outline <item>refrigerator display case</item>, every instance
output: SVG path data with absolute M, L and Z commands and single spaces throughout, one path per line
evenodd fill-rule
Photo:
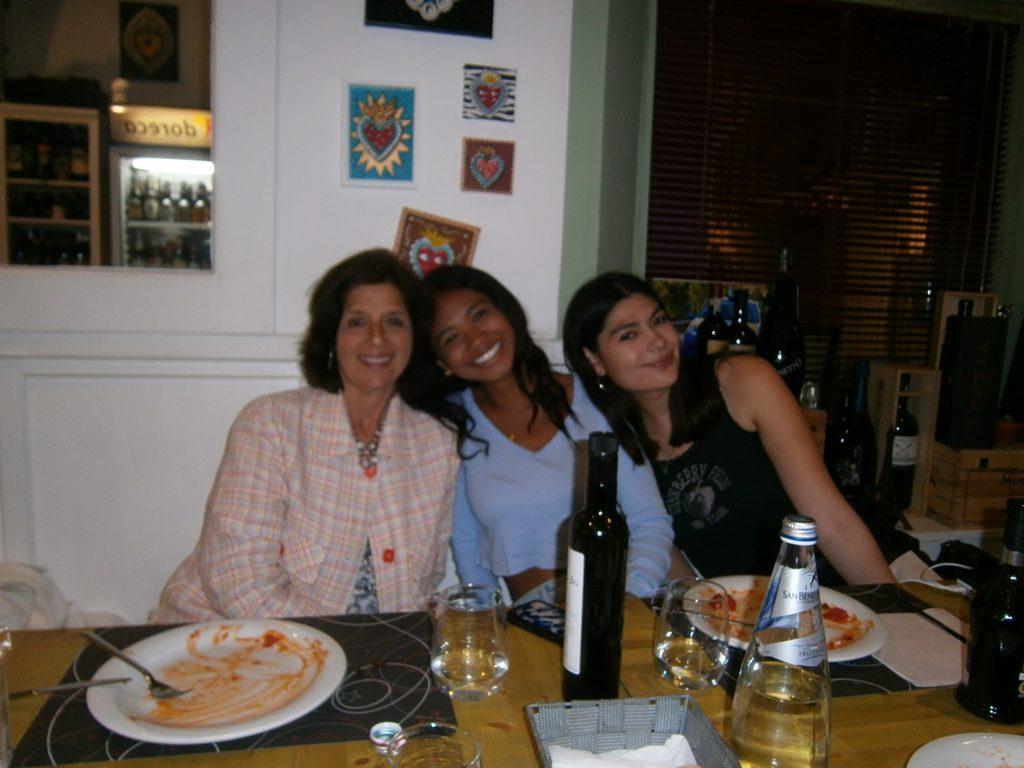
M 112 140 L 110 151 L 112 264 L 121 266 L 212 271 L 212 227 L 214 184 L 214 168 L 207 146 L 196 146 L 195 132 L 180 128 L 205 119 L 208 133 L 209 114 L 190 110 L 127 108 L 133 110 L 112 115 Z M 125 130 L 125 125 L 141 126 L 145 129 Z M 159 112 L 159 119 L 152 119 L 153 112 Z

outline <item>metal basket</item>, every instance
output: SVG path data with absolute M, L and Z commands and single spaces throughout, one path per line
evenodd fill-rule
M 739 762 L 694 699 L 684 694 L 649 698 L 540 703 L 527 705 L 526 712 L 543 768 L 551 768 L 549 746 L 556 744 L 597 753 L 618 749 L 637 749 L 648 745 L 663 744 L 672 734 L 684 734 L 702 768 L 739 768 Z

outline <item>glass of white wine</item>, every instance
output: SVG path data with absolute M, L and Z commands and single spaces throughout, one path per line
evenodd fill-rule
M 456 700 L 475 701 L 483 699 L 501 690 L 509 665 L 505 637 L 504 612 L 501 595 L 494 587 L 470 584 L 460 584 L 450 587 L 437 595 L 433 604 L 433 635 L 431 657 L 431 670 L 436 683 Z
M 653 640 L 654 661 L 661 677 L 679 688 L 690 691 L 696 691 L 718 684 L 728 662 L 728 595 L 726 589 L 713 581 L 692 577 L 685 577 L 670 582 L 665 589 Z

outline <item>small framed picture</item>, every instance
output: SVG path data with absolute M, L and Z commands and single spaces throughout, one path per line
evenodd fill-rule
M 414 181 L 415 133 L 415 91 L 412 87 L 385 85 L 349 84 L 347 119 L 344 144 L 347 148 L 343 178 L 345 183 L 397 186 L 412 186 Z
M 507 122 L 514 122 L 516 93 L 516 70 L 475 64 L 464 64 L 463 98 L 463 119 L 486 119 Z
M 369 26 L 395 27 L 412 30 L 463 35 L 487 38 L 492 38 L 494 0 L 365 0 L 364 23 Z
M 461 190 L 511 194 L 515 153 L 515 143 L 511 141 L 503 141 L 491 139 L 463 138 Z
M 120 26 L 120 76 L 132 80 L 179 81 L 178 24 L 178 9 L 176 4 L 121 2 L 119 6 Z
M 421 279 L 435 269 L 456 264 L 465 265 L 471 264 L 479 232 L 479 227 L 409 208 L 403 208 L 401 213 L 393 249 L 399 258 L 406 262 Z

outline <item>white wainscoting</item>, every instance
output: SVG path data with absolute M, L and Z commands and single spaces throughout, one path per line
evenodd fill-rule
M 170 572 L 193 547 L 200 531 L 205 502 L 222 453 L 228 428 L 244 403 L 264 393 L 297 386 L 301 381 L 296 364 L 288 360 L 118 359 L 64 356 L 0 358 L 0 502 L 4 559 L 45 567 L 66 597 L 81 611 L 110 611 L 134 622 L 144 622 Z

